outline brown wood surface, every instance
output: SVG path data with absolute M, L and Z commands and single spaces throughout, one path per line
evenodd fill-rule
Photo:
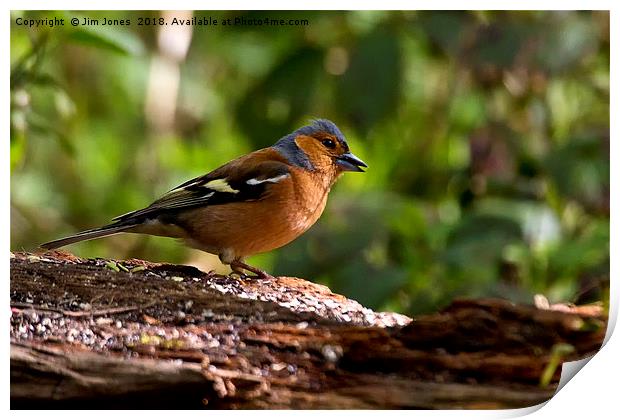
M 258 281 L 205 273 L 191 267 L 153 264 L 141 261 L 82 260 L 69 254 L 57 252 L 40 255 L 11 254 L 11 408 L 483 408 L 511 408 L 531 406 L 549 399 L 556 389 L 561 367 L 554 369 L 550 384 L 539 385 L 544 371 L 554 367 L 555 354 L 565 361 L 586 357 L 598 351 L 605 333 L 606 318 L 597 307 L 572 308 L 567 306 L 546 310 L 494 299 L 456 301 L 440 312 L 411 319 L 401 314 L 374 312 L 319 285 L 300 279 L 283 277 Z

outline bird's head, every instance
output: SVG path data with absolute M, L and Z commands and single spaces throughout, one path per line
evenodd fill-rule
M 344 171 L 364 172 L 363 168 L 368 166 L 351 152 L 343 134 L 333 122 L 325 119 L 313 120 L 311 124 L 300 128 L 279 140 L 274 146 L 290 163 L 301 167 L 307 170 L 316 171 L 331 175 L 335 178 Z

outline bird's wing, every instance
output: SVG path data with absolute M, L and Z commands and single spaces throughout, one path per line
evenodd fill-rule
M 279 182 L 290 176 L 287 164 L 277 161 L 265 161 L 250 167 L 240 164 L 241 162 L 233 161 L 221 167 L 206 175 L 192 179 L 171 190 L 146 208 L 125 214 L 114 219 L 121 221 L 137 217 L 156 217 L 165 212 L 194 207 L 223 204 L 235 202 L 254 201 L 261 199 L 270 186 Z

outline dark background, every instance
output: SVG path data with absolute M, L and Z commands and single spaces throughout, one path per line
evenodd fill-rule
M 193 16 L 308 19 L 307 26 L 138 26 L 138 17 L 161 18 L 160 12 L 13 12 L 11 16 L 11 249 L 32 250 L 42 242 L 108 222 L 112 217 L 144 206 L 177 184 L 209 171 L 235 157 L 270 144 L 315 116 L 334 120 L 348 138 L 352 150 L 370 165 L 367 174 L 345 174 L 334 189 L 323 217 L 308 233 L 284 248 L 248 260 L 275 274 L 297 276 L 320 282 L 371 307 L 415 314 L 435 310 L 457 296 L 498 296 L 527 303 L 539 292 L 553 301 L 589 302 L 608 299 L 609 259 L 609 13 L 597 12 L 195 12 Z M 213 256 L 185 248 L 171 239 L 123 235 L 71 246 L 69 250 L 84 257 L 135 258 L 191 264 L 227 272 Z M 131 19 L 131 26 L 71 27 L 69 18 Z M 28 28 L 14 24 L 17 17 L 46 18 L 65 18 L 66 27 Z

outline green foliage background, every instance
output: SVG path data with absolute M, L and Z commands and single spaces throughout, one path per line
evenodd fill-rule
M 308 19 L 308 26 L 194 27 L 187 56 L 179 65 L 180 82 L 173 130 L 157 131 L 145 110 L 153 63 L 160 50 L 157 26 L 136 26 L 138 16 L 159 17 L 159 12 L 13 12 L 11 16 L 11 249 L 32 250 L 41 242 L 105 223 L 114 216 L 146 205 L 170 188 L 251 150 L 264 147 L 316 116 L 334 120 L 348 138 L 353 151 L 370 165 L 367 174 L 345 174 L 333 190 L 326 212 L 314 228 L 289 246 L 249 260 L 276 274 L 299 276 L 327 285 L 374 308 L 396 310 L 413 314 L 435 310 L 457 296 L 498 296 L 531 303 L 533 293 L 543 293 L 551 300 L 582 302 L 607 299 L 609 271 L 609 14 L 604 12 L 379 12 L 196 12 L 195 16 Z M 189 250 L 170 239 L 123 235 L 73 246 L 69 249 L 81 256 L 130 257 L 213 266 L 214 260 L 205 254 Z M 131 18 L 132 26 L 28 28 L 14 24 L 17 17 L 55 17 Z

